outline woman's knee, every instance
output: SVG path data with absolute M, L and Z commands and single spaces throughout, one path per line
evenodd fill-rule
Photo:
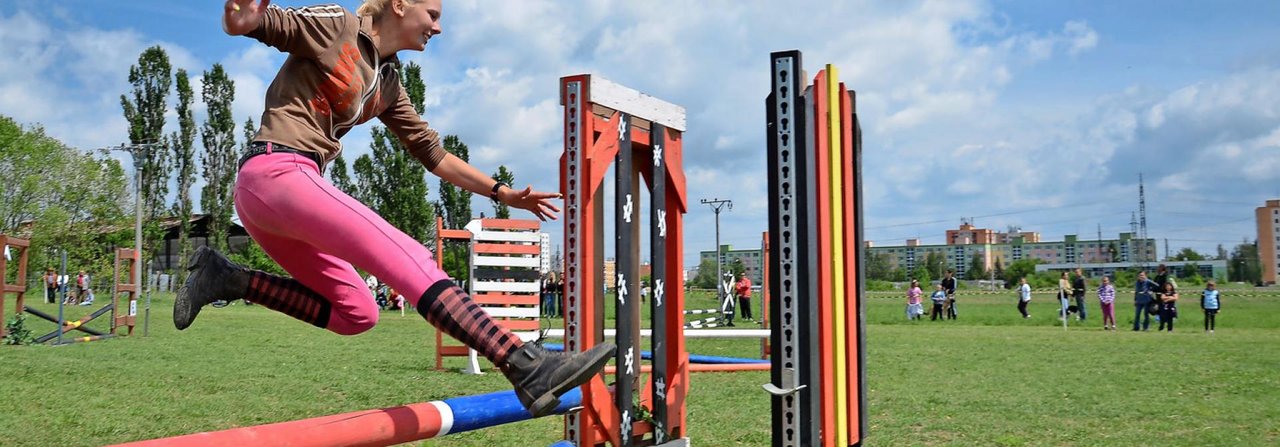
M 344 296 L 340 305 L 335 305 L 330 319 L 329 330 L 340 335 L 356 335 L 372 329 L 377 323 L 379 319 L 379 309 L 377 305 L 368 293 L 358 294 L 358 291 L 353 291 L 351 296 Z

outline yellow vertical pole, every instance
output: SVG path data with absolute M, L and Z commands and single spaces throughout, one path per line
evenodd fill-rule
M 834 334 L 832 334 L 835 375 L 836 446 L 849 446 L 848 407 L 849 392 L 847 379 L 848 375 L 846 357 L 847 340 L 846 333 L 848 329 L 845 317 L 845 291 L 843 227 L 842 148 L 842 115 L 839 98 L 846 93 L 841 91 L 838 70 L 833 64 L 826 64 L 827 79 L 827 101 L 830 163 L 829 164 L 830 211 L 828 215 L 830 219 L 833 269 L 831 292 Z

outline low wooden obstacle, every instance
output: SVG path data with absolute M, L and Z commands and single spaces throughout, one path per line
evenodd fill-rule
M 117 445 L 121 447 L 274 446 L 278 447 L 387 446 L 427 439 L 531 419 L 530 415 L 519 402 L 513 391 L 501 391 L 492 393 L 372 410 L 347 413 L 301 420 L 186 435 Z M 564 414 L 573 410 L 581 404 L 581 393 L 575 389 L 562 396 L 560 405 L 555 409 L 555 414 Z
M 27 264 L 30 240 L 15 238 L 0 234 L 0 260 L 0 337 L 7 335 L 5 313 L 5 299 L 10 294 L 16 295 L 14 315 L 21 314 L 25 308 L 25 296 L 27 288 Z M 13 283 L 9 283 L 9 266 L 11 257 L 17 260 L 15 272 L 15 278 Z
M 53 331 L 35 338 L 33 342 L 61 344 L 78 343 L 107 339 L 120 335 L 132 335 L 135 326 L 137 286 L 131 282 L 140 263 L 140 258 L 133 249 L 117 249 L 114 268 L 112 301 L 90 314 L 77 320 L 66 320 L 62 314 L 62 307 L 65 303 L 59 304 L 59 316 L 55 317 L 39 310 L 25 305 L 21 293 L 16 308 L 17 312 L 31 315 L 57 325 Z M 7 239 L 0 235 L 0 242 L 25 248 L 21 254 L 19 272 L 25 271 L 27 241 Z M 107 314 L 111 313 L 107 329 L 103 331 L 87 327 L 89 323 Z M 76 337 L 64 337 L 70 331 L 79 331 L 89 335 Z M 120 312 L 122 293 L 127 307 L 127 313 Z M 122 272 L 130 279 L 124 283 L 119 279 Z M 0 308 L 3 308 L 3 296 L 0 296 Z M 4 271 L 4 264 L 0 264 L 0 274 Z M 10 291 L 10 286 L 6 283 L 5 289 Z M 123 328 L 124 334 L 119 333 Z
M 773 396 L 773 446 L 860 446 L 867 429 L 864 371 L 863 283 L 859 267 L 863 235 L 861 224 L 861 130 L 856 113 L 854 93 L 839 82 L 837 68 L 827 64 L 810 85 L 805 77 L 800 51 L 771 53 L 770 64 L 771 89 L 766 100 L 770 212 L 767 271 L 771 298 L 770 319 L 776 326 L 771 339 L 773 368 L 767 389 Z
M 536 338 L 540 322 L 540 281 L 541 253 L 540 222 L 535 220 L 503 219 L 474 219 L 461 230 L 445 229 L 441 218 L 437 218 L 436 254 L 442 263 L 445 241 L 457 241 L 467 243 L 469 280 L 465 286 L 472 299 L 500 325 L 514 332 L 526 341 Z M 452 356 L 468 356 L 468 362 L 462 371 L 472 374 L 482 374 L 477 352 L 462 345 L 447 345 L 442 331 L 436 331 L 436 370 L 444 369 L 442 358 Z
M 28 314 L 38 317 L 52 323 L 60 325 L 60 328 L 34 339 L 34 343 L 44 343 L 55 339 L 64 334 L 73 330 L 80 331 L 89 334 L 89 336 L 64 339 L 64 341 L 88 338 L 101 339 L 111 337 L 108 333 L 101 332 L 97 330 L 86 327 L 85 325 L 106 313 L 112 311 L 115 307 L 111 303 L 78 320 L 70 321 L 62 320 L 30 307 L 24 307 L 23 311 Z

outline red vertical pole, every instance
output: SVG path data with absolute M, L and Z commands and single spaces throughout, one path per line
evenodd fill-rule
M 833 304 L 829 298 L 833 296 L 832 283 L 832 229 L 830 223 L 830 165 L 828 124 L 829 100 L 825 87 L 827 75 L 826 70 L 818 72 L 813 84 L 813 120 L 808 120 L 813 127 L 814 182 L 816 189 L 815 200 L 812 205 L 816 210 L 816 237 L 818 249 L 817 275 L 818 289 L 815 295 L 818 302 L 819 330 L 819 351 L 821 359 L 822 437 L 824 446 L 833 447 L 835 443 L 835 370 L 833 350 L 835 345 L 834 335 Z

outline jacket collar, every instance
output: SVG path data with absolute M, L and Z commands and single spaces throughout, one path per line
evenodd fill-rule
M 366 15 L 358 17 L 359 23 L 359 36 L 363 37 L 374 51 L 373 60 L 379 64 L 392 64 L 394 68 L 398 69 L 401 64 L 396 53 L 384 60 L 380 59 L 380 51 L 372 37 L 373 33 L 373 17 Z M 375 69 L 379 68 L 375 66 Z

